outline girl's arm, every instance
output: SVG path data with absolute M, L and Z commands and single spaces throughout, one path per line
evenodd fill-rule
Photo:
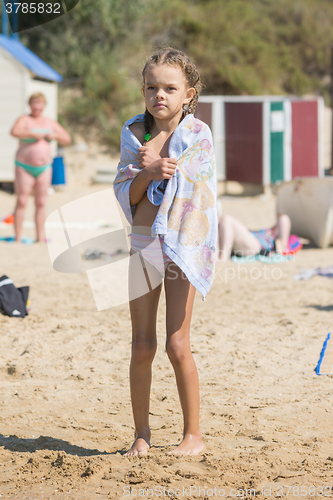
M 135 205 L 141 200 L 145 193 L 148 187 L 150 180 L 147 175 L 141 175 L 144 171 L 144 169 L 156 160 L 160 159 L 160 155 L 154 150 L 150 147 L 144 146 L 138 149 L 137 159 L 138 161 L 138 165 L 142 170 L 131 183 L 129 195 L 130 199 L 131 206 Z
M 57 122 L 53 121 L 52 124 L 54 131 L 50 134 L 45 135 L 45 139 L 49 141 L 54 140 L 56 140 L 61 146 L 65 146 L 70 144 L 71 142 L 71 138 L 69 133 Z
M 26 117 L 22 115 L 15 123 L 10 132 L 11 135 L 19 139 L 34 139 L 39 140 L 44 138 L 43 134 L 31 132 L 26 126 Z
M 135 177 L 131 184 L 129 193 L 130 201 L 131 206 L 136 205 L 142 198 L 146 191 L 149 184 L 152 180 L 159 180 L 170 179 L 174 173 L 177 165 L 177 158 L 160 158 L 149 165 L 143 168 L 141 172 Z
M 132 206 L 133 206 L 140 202 L 146 191 L 150 182 L 150 180 L 146 173 L 144 168 L 133 180 L 131 183 L 129 192 L 130 204 Z

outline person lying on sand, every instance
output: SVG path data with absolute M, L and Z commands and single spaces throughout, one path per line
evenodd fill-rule
M 232 253 L 238 256 L 250 256 L 258 254 L 266 255 L 270 255 L 275 252 L 282 254 L 287 247 L 290 234 L 291 224 L 289 216 L 284 214 L 278 214 L 276 224 L 271 228 L 254 231 L 249 230 L 239 221 L 235 218 L 229 215 L 224 215 L 220 217 L 218 226 L 219 232 L 219 242 L 220 250 L 218 256 L 218 261 L 228 261 Z

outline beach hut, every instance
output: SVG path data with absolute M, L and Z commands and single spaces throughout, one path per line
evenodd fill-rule
M 41 92 L 45 95 L 47 102 L 44 114 L 53 119 L 57 120 L 57 106 L 58 82 L 62 81 L 62 77 L 54 70 L 19 41 L 4 35 L 0 35 L 0 182 L 12 182 L 14 178 L 14 159 L 18 144 L 16 139 L 10 136 L 10 130 L 17 118 L 21 115 L 29 112 L 28 99 L 30 95 L 36 92 Z M 52 149 L 52 155 L 56 155 L 56 144 L 53 140 Z
M 211 126 L 216 154 L 218 179 L 257 184 L 265 186 L 302 177 L 324 177 L 324 101 L 321 97 L 309 99 L 281 96 L 200 96 L 195 115 Z

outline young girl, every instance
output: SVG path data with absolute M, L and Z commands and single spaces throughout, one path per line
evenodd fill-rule
M 115 194 L 132 228 L 131 239 L 131 254 L 137 253 L 144 258 L 145 275 L 150 277 L 149 268 L 150 264 L 163 275 L 166 298 L 166 351 L 174 369 L 183 414 L 184 428 L 182 441 L 170 454 L 190 455 L 200 453 L 204 447 L 199 426 L 199 383 L 197 369 L 190 349 L 190 326 L 195 290 L 199 290 L 204 298 L 212 283 L 217 231 L 215 161 L 210 130 L 208 126 L 193 116 L 201 88 L 200 77 L 194 65 L 184 53 L 170 48 L 155 53 L 147 62 L 143 70 L 143 92 L 146 108 L 145 114 L 137 116 L 125 123 L 122 133 L 121 157 L 114 185 Z M 150 291 L 129 301 L 132 325 L 132 354 L 130 368 L 131 399 L 135 426 L 135 441 L 126 456 L 145 455 L 150 447 L 149 408 L 151 381 L 151 369 L 156 350 L 156 317 L 161 288 L 161 284 L 153 288 L 150 282 Z M 137 285 L 134 281 L 137 275 L 130 265 L 130 285 Z

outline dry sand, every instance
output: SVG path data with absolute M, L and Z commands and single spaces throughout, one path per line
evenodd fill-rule
M 0 499 L 62 499 L 85 500 L 147 497 L 149 487 L 151 498 L 234 498 L 239 490 L 252 489 L 252 496 L 316 497 L 324 493 L 332 495 L 333 484 L 332 413 L 332 376 L 317 376 L 314 372 L 324 340 L 332 325 L 332 281 L 317 276 L 308 281 L 295 282 L 293 277 L 300 269 L 333 263 L 333 249 L 321 250 L 308 246 L 298 254 L 295 261 L 277 265 L 220 263 L 212 290 L 204 303 L 197 293 L 192 323 L 192 346 L 200 377 L 201 393 L 201 426 L 206 447 L 205 452 L 198 457 L 176 458 L 164 454 L 181 439 L 182 417 L 173 372 L 165 352 L 165 301 L 162 295 L 158 318 L 158 351 L 154 363 L 151 408 L 152 447 L 147 457 L 128 459 L 122 454 L 131 445 L 133 433 L 128 377 L 131 327 L 127 305 L 97 312 L 86 274 L 69 275 L 57 273 L 51 267 L 46 245 L 13 245 L 1 243 L 0 249 L 1 274 L 8 274 L 17 286 L 30 285 L 31 313 L 24 319 L 0 317 L 1 347 L 0 356 L 1 400 L 0 469 Z M 223 199 L 223 212 L 233 214 L 254 230 L 274 223 L 274 197 L 250 197 L 228 196 Z M 109 187 L 104 185 L 89 185 L 90 167 L 83 152 L 69 157 L 69 183 L 65 189 L 49 197 L 48 212 L 82 196 Z M 13 209 L 14 197 L 0 191 L 0 215 L 5 216 Z M 32 221 L 32 199 L 26 217 Z M 25 229 L 25 236 L 33 236 L 31 230 Z M 0 234 L 9 234 L 11 230 L 1 230 Z

